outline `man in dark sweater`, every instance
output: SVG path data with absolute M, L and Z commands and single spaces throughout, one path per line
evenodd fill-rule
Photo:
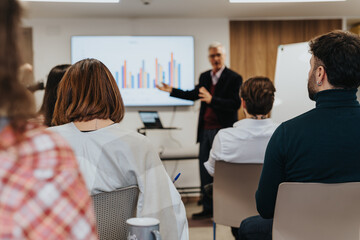
M 212 178 L 204 167 L 204 163 L 208 160 L 211 147 L 215 136 L 219 129 L 223 128 L 230 127 L 237 121 L 237 111 L 240 106 L 239 88 L 242 83 L 242 77 L 225 66 L 225 49 L 221 44 L 216 42 L 209 46 L 209 60 L 212 66 L 212 70 L 206 71 L 200 75 L 199 84 L 195 86 L 195 89 L 188 91 L 177 89 L 163 83 L 158 88 L 163 91 L 169 92 L 171 96 L 194 101 L 200 99 L 201 103 L 198 124 L 197 142 L 200 142 L 199 157 L 199 162 L 202 197 L 203 211 L 193 215 L 193 219 L 200 219 L 212 217 L 213 210 L 212 207 L 212 199 L 207 196 L 204 192 L 204 186 L 212 182 Z
M 256 195 L 257 208 L 260 215 L 245 219 L 241 224 L 239 232 L 240 239 L 271 239 L 272 222 L 279 183 L 285 182 L 314 182 L 327 183 L 360 182 L 360 106 L 357 100 L 356 91 L 360 84 L 360 36 L 341 31 L 334 31 L 311 40 L 309 44 L 312 57 L 310 62 L 311 68 L 309 73 L 308 88 L 309 97 L 316 102 L 316 108 L 281 124 L 274 133 L 267 147 L 263 170 Z

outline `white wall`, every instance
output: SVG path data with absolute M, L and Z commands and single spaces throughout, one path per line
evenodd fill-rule
M 34 72 L 36 81 L 45 80 L 50 69 L 57 64 L 70 63 L 70 37 L 73 35 L 190 35 L 194 36 L 195 42 L 195 83 L 197 83 L 200 73 L 211 68 L 207 56 L 207 49 L 209 44 L 214 41 L 222 42 L 227 49 L 229 49 L 229 23 L 228 19 L 25 19 L 24 26 L 32 27 L 33 31 L 34 65 Z M 126 128 L 134 130 L 143 126 L 136 111 L 145 109 L 150 110 L 158 110 L 164 126 L 167 127 L 171 126 L 180 128 L 182 130 L 162 131 L 153 130 L 148 131 L 148 135 L 152 140 L 156 148 L 160 149 L 165 148 L 195 147 L 199 105 L 198 101 L 194 106 L 190 107 L 145 107 L 127 108 L 124 120 L 122 121 L 122 125 Z M 182 171 L 182 177 L 178 180 L 177 184 L 181 186 L 195 186 L 199 185 L 198 167 L 196 159 L 184 162 L 166 164 L 169 172 L 175 174 Z M 43 93 L 36 93 L 37 107 L 41 105 Z M 229 52 L 227 55 L 227 63 L 229 63 Z

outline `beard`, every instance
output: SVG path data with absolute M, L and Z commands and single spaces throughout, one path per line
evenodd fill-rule
M 315 101 L 315 96 L 317 92 L 316 87 L 316 81 L 315 72 L 314 70 L 311 74 L 310 78 L 308 80 L 308 94 L 310 99 L 314 101 Z

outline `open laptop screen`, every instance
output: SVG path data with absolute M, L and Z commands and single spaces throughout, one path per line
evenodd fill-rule
M 146 128 L 163 128 L 157 111 L 139 111 L 139 113 L 141 120 Z

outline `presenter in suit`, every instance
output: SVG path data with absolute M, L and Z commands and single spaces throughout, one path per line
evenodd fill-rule
M 208 197 L 204 194 L 204 186 L 212 182 L 213 180 L 204 167 L 204 163 L 208 160 L 213 140 L 219 129 L 230 127 L 237 121 L 237 112 L 240 106 L 239 89 L 242 83 L 242 77 L 238 74 L 225 66 L 225 48 L 219 42 L 214 42 L 208 47 L 209 55 L 209 60 L 212 66 L 212 69 L 201 74 L 198 83 L 193 90 L 185 91 L 171 87 L 171 86 L 164 83 L 156 87 L 163 91 L 169 92 L 170 96 L 193 101 L 200 99 L 201 105 L 199 116 L 197 140 L 200 144 L 199 155 L 199 162 L 203 211 L 199 213 L 193 214 L 192 219 L 202 219 L 212 217 L 213 210 L 212 203 L 212 199 Z

